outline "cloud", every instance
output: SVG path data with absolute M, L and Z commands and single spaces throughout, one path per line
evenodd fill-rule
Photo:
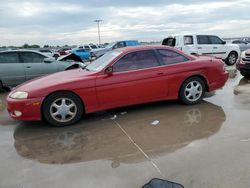
M 97 0 L 88 1 L 84 0 L 74 0 L 70 1 L 62 0 L 55 1 L 43 0 L 25 0 L 21 1 L 13 0 L 4 0 L 0 5 L 0 15 L 1 19 L 0 26 L 0 41 L 1 45 L 21 45 L 25 43 L 49 44 L 53 45 L 70 44 L 80 44 L 98 41 L 97 32 L 97 25 L 92 21 L 96 19 L 102 19 L 101 26 L 101 37 L 103 42 L 110 42 L 115 40 L 128 39 L 137 39 L 142 41 L 161 40 L 168 35 L 188 33 L 210 33 L 220 35 L 224 37 L 245 36 L 250 34 L 249 21 L 249 13 L 250 6 L 248 0 L 225 1 L 221 0 L 202 1 L 196 0 L 182 0 L 177 2 L 173 0 L 168 1 L 164 0 L 153 1 L 149 0 L 126 1 L 116 0 L 117 1 L 107 0 L 103 1 Z

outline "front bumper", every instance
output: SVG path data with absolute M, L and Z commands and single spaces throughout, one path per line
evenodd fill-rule
M 13 119 L 24 121 L 34 121 L 41 120 L 42 118 L 41 111 L 41 107 L 43 99 L 43 98 L 22 99 L 13 99 L 9 97 L 7 97 L 7 108 L 10 115 Z

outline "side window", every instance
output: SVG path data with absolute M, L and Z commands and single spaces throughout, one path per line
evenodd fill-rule
M 133 70 L 144 69 L 152 67 L 160 66 L 152 50 L 144 50 L 146 51 L 134 52 L 130 53 L 124 56 L 118 61 L 114 64 L 113 68 L 114 72 L 120 72 Z
M 76 50 L 76 52 L 81 52 L 79 53 L 85 52 L 87 52 L 83 49 L 79 49 L 81 50 Z
M 45 59 L 46 57 L 36 53 L 32 52 L 21 52 L 21 56 L 24 63 L 40 63 L 44 61 L 44 57 Z
M 209 36 L 211 44 L 222 44 L 223 42 L 221 39 L 216 36 Z
M 208 36 L 203 35 L 199 35 L 197 36 L 198 44 L 210 44 Z
M 0 56 L 0 61 L 1 65 L 3 63 L 19 63 L 19 58 L 17 53 L 1 53 Z
M 184 45 L 193 45 L 193 36 L 184 36 Z
M 118 42 L 113 48 L 113 49 L 122 48 L 126 46 L 125 42 Z
M 183 62 L 189 61 L 189 59 L 182 55 L 178 53 L 171 50 L 162 49 L 158 50 L 158 51 L 165 65 L 166 63 L 166 65 L 173 64 Z
M 163 40 L 162 45 L 165 45 L 173 47 L 176 45 L 176 39 L 174 38 L 167 38 Z
M 86 45 L 85 44 L 84 48 L 89 49 L 90 49 L 90 47 Z

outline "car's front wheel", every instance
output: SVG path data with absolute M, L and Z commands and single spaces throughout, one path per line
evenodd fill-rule
M 199 103 L 202 99 L 205 93 L 205 85 L 203 80 L 198 77 L 192 77 L 184 81 L 184 82 L 181 87 L 179 95 L 180 100 L 184 103 L 190 105 Z
M 72 93 L 68 92 L 60 92 L 53 94 L 46 98 L 45 102 L 44 100 L 42 111 L 43 109 L 43 116 L 46 121 L 50 124 L 56 126 L 67 126 L 75 123 L 80 120 L 83 114 L 84 108 L 83 110 L 83 105 L 81 99 L 76 95 Z
M 237 61 L 238 56 L 236 52 L 230 52 L 225 62 L 226 64 L 230 66 L 235 64 Z

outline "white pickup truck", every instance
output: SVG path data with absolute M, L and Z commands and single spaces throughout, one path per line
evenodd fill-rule
M 234 44 L 228 44 L 223 40 L 219 37 L 214 35 L 177 35 L 175 36 L 167 37 L 162 41 L 162 45 L 166 45 L 174 47 L 179 49 L 188 54 L 195 55 L 209 55 L 217 57 L 223 59 L 227 65 L 234 65 L 237 61 L 240 56 L 240 50 L 238 45 Z

